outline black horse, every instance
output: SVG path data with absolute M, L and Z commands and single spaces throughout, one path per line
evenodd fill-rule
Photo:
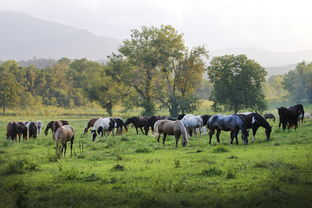
M 176 120 L 180 120 L 184 118 L 183 117 L 187 114 L 182 114 L 178 115 L 178 116 Z
M 140 128 L 142 133 L 144 134 L 143 129 L 142 129 L 145 125 L 147 122 L 149 118 L 150 117 L 142 116 L 140 117 L 132 117 L 127 119 L 125 123 L 125 127 L 126 126 L 132 123 L 136 129 L 136 132 L 138 136 L 138 128 Z
M 298 116 L 298 121 L 300 121 L 300 119 L 302 124 L 304 119 L 304 114 L 305 112 L 302 104 L 298 104 L 292 107 L 295 109 L 296 109 Z
M 117 129 L 116 135 L 121 135 L 123 130 L 123 126 L 127 132 L 128 130 L 126 126 L 124 121 L 120 118 L 113 118 L 113 119 L 115 123 L 115 127 L 113 127 Z
M 165 116 L 151 116 L 146 123 L 144 127 L 145 135 L 148 135 L 148 132 L 151 127 L 152 133 L 154 130 L 154 124 L 157 122 L 155 121 L 162 120 L 168 119 L 166 120 L 171 120 L 169 117 Z
M 271 140 L 270 139 L 270 135 L 272 131 L 272 127 L 260 114 L 251 112 L 246 113 L 238 114 L 244 117 L 246 125 L 247 130 L 248 129 L 252 128 L 253 134 L 253 139 L 252 137 L 253 142 L 255 140 L 255 136 L 257 131 L 260 126 L 264 128 L 265 128 L 266 138 L 267 141 Z
M 291 107 L 287 108 L 282 106 L 282 107 L 277 108 L 279 116 L 279 129 L 282 124 L 283 131 L 284 130 L 285 130 L 287 125 L 288 129 L 292 126 L 296 127 L 295 128 L 295 130 L 298 126 L 298 120 L 299 116 L 298 111 L 295 107 Z

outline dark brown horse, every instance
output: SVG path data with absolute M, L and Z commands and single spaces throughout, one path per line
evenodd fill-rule
M 72 151 L 74 139 L 74 129 L 69 125 L 62 125 L 62 123 L 58 121 L 55 121 L 53 125 L 56 130 L 54 134 L 54 136 L 55 146 L 58 154 L 60 155 L 60 154 L 65 157 L 66 153 L 67 146 L 67 142 L 70 141 L 71 154 L 72 156 Z M 61 144 L 61 146 L 58 145 Z
M 282 106 L 282 107 L 277 108 L 279 116 L 279 129 L 282 124 L 283 131 L 284 130 L 285 130 L 287 125 L 288 129 L 292 126 L 296 127 L 295 128 L 295 130 L 298 126 L 299 113 L 297 109 L 293 107 L 289 107 L 287 108 Z
M 270 113 L 266 113 L 268 114 L 264 114 L 264 116 L 265 120 L 269 119 L 273 119 L 274 123 L 275 121 L 276 120 L 274 115 Z
M 83 132 L 84 135 L 87 133 L 89 128 L 92 127 L 93 127 L 94 123 L 100 118 L 93 118 L 89 120 L 84 129 Z
M 154 130 L 154 124 L 159 120 L 163 120 L 165 119 L 170 120 L 169 117 L 165 116 L 151 116 L 146 123 L 144 127 L 145 135 L 148 135 L 148 132 L 151 127 L 152 133 Z
M 6 132 L 7 139 L 9 139 L 17 141 L 17 136 L 19 137 L 19 141 L 21 140 L 21 136 L 23 136 L 23 139 L 26 140 L 27 138 L 27 129 L 24 123 L 20 122 L 9 122 L 7 125 L 7 134 Z
M 185 147 L 187 145 L 188 141 L 188 135 L 186 129 L 183 124 L 180 120 L 173 121 L 169 120 L 159 120 L 155 123 L 154 127 L 157 138 L 158 143 L 161 135 L 162 133 L 163 135 L 163 144 L 165 147 L 165 142 L 167 135 L 174 135 L 176 140 L 176 149 L 178 146 L 178 141 L 180 136 L 182 135 L 182 145 Z
M 51 129 L 53 135 L 54 133 L 56 130 L 57 129 L 54 129 L 53 125 L 55 121 L 50 121 L 47 125 L 45 131 L 45 135 L 47 136 L 48 134 L 48 130 Z M 69 124 L 68 121 L 64 120 L 60 120 L 59 122 L 63 125 L 68 125 Z
M 136 129 L 136 132 L 138 136 L 138 128 L 140 128 L 142 133 L 144 134 L 143 129 L 142 129 L 145 125 L 147 122 L 149 118 L 150 117 L 143 116 L 141 117 L 132 117 L 127 119 L 125 123 L 125 127 L 126 126 L 132 123 Z

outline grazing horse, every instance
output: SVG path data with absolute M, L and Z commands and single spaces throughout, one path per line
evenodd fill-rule
M 255 140 L 255 136 L 257 131 L 260 126 L 264 128 L 265 128 L 266 140 L 269 141 L 270 139 L 270 135 L 272 131 L 272 127 L 260 114 L 252 112 L 246 112 L 248 113 L 244 113 L 238 114 L 242 116 L 243 116 L 246 122 L 246 128 L 248 129 L 252 128 L 253 134 L 252 142 L 253 141 Z
M 166 120 L 159 120 L 155 123 L 154 128 L 157 138 L 158 143 L 161 135 L 162 133 L 163 135 L 163 144 L 165 147 L 165 142 L 167 135 L 174 135 L 176 140 L 176 149 L 178 146 L 179 137 L 182 135 L 182 144 L 184 148 L 187 145 L 188 141 L 188 135 L 186 131 L 186 129 L 181 121 L 177 120 L 176 121 Z
M 178 115 L 178 116 L 176 120 L 180 120 L 184 118 L 183 117 L 187 114 L 182 114 Z
M 192 136 L 192 132 L 194 131 L 196 135 L 196 128 L 201 128 L 203 125 L 203 120 L 201 116 L 195 116 L 191 114 L 186 114 L 181 120 L 181 121 L 187 130 L 190 136 Z
M 37 126 L 37 134 L 40 135 L 43 127 L 43 122 L 41 121 L 35 121 L 35 122 Z
M 146 123 L 144 127 L 145 135 L 148 135 L 149 128 L 153 129 L 152 130 L 153 133 L 154 130 L 154 124 L 157 123 L 155 122 L 159 120 L 170 119 L 166 116 L 151 116 Z
M 37 138 L 37 130 L 38 132 L 37 128 L 37 124 L 34 122 L 26 122 L 25 127 L 26 125 L 27 130 L 28 138 Z
M 17 142 L 17 136 L 19 137 L 19 141 L 21 140 L 21 136 L 23 136 L 23 139 L 26 140 L 27 138 L 27 129 L 24 123 L 22 122 L 9 122 L 7 126 L 7 134 L 6 132 L 7 139 L 16 140 Z
M 234 137 L 236 140 L 236 144 L 238 144 L 238 141 L 237 136 L 240 129 L 242 133 L 242 138 L 244 142 L 244 144 L 248 144 L 248 131 L 247 131 L 245 119 L 241 116 L 237 114 L 232 114 L 234 115 L 214 115 L 209 118 L 207 125 L 208 129 L 210 129 L 209 134 L 209 144 L 211 144 L 211 139 L 214 133 L 214 130 L 217 130 L 216 136 L 218 144 L 220 141 L 219 137 L 221 132 L 221 130 L 226 131 L 231 131 L 231 145 L 233 142 Z
M 273 114 L 269 113 L 265 114 L 264 115 L 264 119 L 267 119 L 265 120 L 269 119 L 273 119 L 274 123 L 276 121 L 275 116 Z
M 54 133 L 56 130 L 57 129 L 54 129 L 53 125 L 55 121 L 50 121 L 47 125 L 45 131 L 45 133 L 46 137 L 48 134 L 48 130 L 51 129 L 53 135 Z M 60 120 L 59 122 L 63 125 L 68 125 L 69 124 L 68 121 L 64 120 Z
M 115 127 L 117 130 L 116 135 L 121 135 L 123 131 L 123 126 L 127 132 L 128 130 L 124 122 L 121 118 L 113 118 L 113 119 L 115 123 L 114 129 Z
M 67 142 L 70 141 L 71 155 L 72 157 L 72 153 L 74 138 L 74 128 L 69 125 L 62 125 L 62 123 L 58 121 L 55 121 L 53 125 L 55 128 L 54 138 L 56 150 L 58 151 L 58 156 L 61 152 L 61 155 L 65 157 L 66 153 L 67 146 Z M 62 146 L 60 147 L 59 148 L 59 144 L 60 142 Z
M 100 118 L 91 118 L 93 119 L 89 120 L 84 128 L 83 132 L 84 136 L 88 131 L 89 128 L 94 126 L 95 122 Z
M 279 116 L 279 127 L 280 129 L 281 124 L 284 131 L 286 128 L 286 126 L 288 126 L 288 130 L 291 126 L 294 126 L 295 128 L 295 130 L 298 126 L 298 112 L 296 108 L 292 107 L 287 108 L 282 106 L 282 107 L 277 108 Z
M 132 117 L 127 119 L 125 123 L 125 127 L 126 126 L 132 123 L 133 123 L 133 124 L 136 129 L 136 132 L 138 136 L 138 128 L 140 128 L 142 133 L 144 134 L 143 129 L 142 129 L 145 125 L 147 122 L 149 118 L 150 117 L 142 116 L 140 117 Z
M 102 138 L 104 131 L 112 131 L 114 129 L 115 123 L 114 119 L 109 117 L 105 118 L 100 118 L 96 121 L 91 130 L 91 133 L 92 141 L 95 141 L 97 134 L 98 133 Z

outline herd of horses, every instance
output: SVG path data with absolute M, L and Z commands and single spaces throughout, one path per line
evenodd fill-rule
M 274 114 L 266 114 L 263 116 L 255 112 L 247 112 L 245 113 L 236 113 L 232 115 L 203 115 L 181 114 L 176 119 L 165 116 L 144 116 L 128 118 L 125 122 L 120 118 L 93 118 L 88 121 L 83 130 L 83 134 L 87 134 L 88 130 L 90 129 L 92 141 L 95 141 L 97 135 L 102 136 L 111 134 L 114 136 L 114 131 L 116 128 L 116 135 L 121 135 L 123 130 L 128 131 L 128 125 L 132 124 L 136 130 L 137 135 L 141 129 L 142 134 L 148 135 L 150 129 L 156 137 L 158 142 L 163 135 L 162 140 L 164 146 L 167 135 L 171 135 L 175 136 L 176 142 L 176 147 L 178 147 L 179 138 L 182 136 L 182 145 L 185 146 L 188 144 L 188 137 L 194 135 L 201 134 L 205 128 L 209 130 L 209 145 L 216 130 L 216 139 L 219 144 L 221 131 L 226 131 L 230 132 L 230 143 L 233 144 L 234 139 L 238 145 L 238 133 L 241 132 L 241 137 L 245 145 L 248 144 L 248 138 L 249 134 L 248 129 L 252 129 L 252 140 L 255 140 L 257 130 L 261 127 L 265 128 L 266 140 L 270 140 L 270 136 L 272 131 L 272 126 L 267 122 L 267 118 L 275 120 Z M 73 127 L 69 125 L 68 121 L 61 120 L 59 121 L 52 121 L 48 123 L 45 129 L 45 135 L 48 135 L 48 131 L 51 129 L 56 149 L 65 157 L 67 147 L 66 143 L 70 141 L 71 155 L 73 146 L 74 138 L 75 133 Z M 17 141 L 17 136 L 21 141 L 21 136 L 25 140 L 29 138 L 36 138 L 41 132 L 44 124 L 40 121 L 32 121 L 28 122 L 8 122 L 6 138 Z M 288 107 L 281 107 L 277 108 L 279 117 L 279 129 L 282 125 L 283 130 L 288 129 L 292 127 L 297 128 L 299 123 L 303 121 L 305 113 L 302 104 Z

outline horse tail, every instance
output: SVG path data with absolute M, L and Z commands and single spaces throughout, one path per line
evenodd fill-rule
M 156 123 L 154 125 L 154 129 L 153 133 L 155 137 L 158 136 L 159 136 L 158 127 L 159 129 L 159 124 L 161 120 L 160 120 L 156 121 Z
M 188 134 L 185 127 L 181 121 L 179 120 L 177 120 L 177 121 L 179 125 L 180 130 L 182 135 L 183 143 L 187 144 L 188 142 Z

